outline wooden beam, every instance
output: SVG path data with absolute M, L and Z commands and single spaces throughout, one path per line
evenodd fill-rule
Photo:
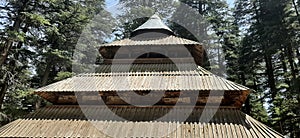
M 192 58 L 173 58 L 172 60 L 168 58 L 140 58 L 138 59 L 106 59 L 102 62 L 105 64 L 113 64 L 111 63 L 118 64 L 124 64 L 129 63 L 142 64 L 159 63 L 163 64 L 168 63 L 195 63 L 194 59 Z
M 67 93 L 42 92 L 37 94 L 46 99 L 50 102 L 54 104 L 78 104 L 77 101 L 81 104 L 98 104 L 102 98 L 107 105 L 129 105 L 121 99 L 115 91 L 111 92 L 82 92 L 81 94 Z M 207 103 L 214 104 L 219 104 L 221 99 L 221 106 L 231 106 L 241 108 L 248 95 L 251 91 L 246 90 L 241 92 L 237 91 L 235 92 L 229 91 L 225 91 L 223 96 L 217 95 L 211 95 L 211 97 L 208 97 L 210 92 L 208 91 L 200 91 L 197 98 L 196 105 L 206 105 Z M 161 99 L 156 105 L 175 105 L 177 102 L 185 104 L 190 104 L 192 97 L 198 91 L 167 91 Z M 156 96 L 155 91 L 149 94 L 145 91 L 145 95 L 152 96 Z M 142 95 L 143 91 L 139 91 L 139 94 Z M 126 93 L 132 93 L 130 92 L 124 92 L 125 96 L 126 96 Z M 130 100 L 130 95 L 127 96 Z M 131 100 L 136 100 L 135 98 Z

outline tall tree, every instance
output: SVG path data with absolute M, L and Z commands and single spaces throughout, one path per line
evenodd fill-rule
M 0 105 L 2 105 L 3 99 L 7 91 L 10 90 L 10 86 L 15 86 L 11 84 L 19 82 L 16 76 L 21 75 L 20 73 L 24 70 L 29 68 L 28 63 L 29 65 L 29 60 L 32 56 L 32 52 L 29 46 L 30 45 L 26 39 L 29 39 L 29 35 L 36 29 L 40 27 L 49 25 L 49 21 L 48 23 L 42 15 L 37 14 L 39 9 L 40 11 L 41 4 L 35 1 L 16 1 L 13 0 L 9 1 L 5 1 L 1 6 L 2 15 L 1 17 L 2 27 L 1 31 L 3 35 L 1 35 L 1 54 L 0 58 L 1 72 L 1 80 L 0 85 L 1 89 L 0 96 Z M 34 38 L 36 36 L 31 35 L 30 38 Z
M 106 34 L 109 34 L 110 23 L 104 22 L 100 19 L 111 20 L 110 14 L 104 11 L 104 1 L 95 0 L 93 1 L 67 1 L 39 0 L 25 1 L 8 0 L 1 1 L 0 8 L 1 12 L 0 17 L 0 31 L 1 35 L 0 46 L 1 53 L 0 58 L 1 69 L 0 89 L 0 106 L 6 114 L 14 114 L 12 106 L 16 106 L 15 110 L 22 110 L 23 103 L 33 102 L 36 97 L 31 97 L 31 88 L 36 88 L 61 79 L 72 76 L 72 66 L 71 61 L 76 44 L 84 27 L 93 19 L 94 15 L 99 14 L 98 18 L 99 23 L 91 23 L 93 28 L 94 36 L 97 41 L 104 41 Z M 94 51 L 98 51 L 95 47 Z
M 204 42 L 208 55 L 209 61 L 210 63 L 208 64 L 214 73 L 221 76 L 226 76 L 225 72 L 224 71 L 225 67 L 224 52 L 222 47 L 224 46 L 226 37 L 229 35 L 229 31 L 232 26 L 230 26 L 230 20 L 231 16 L 229 12 L 229 8 L 226 2 L 226 1 L 221 0 L 223 1 L 214 0 L 210 1 L 202 0 L 190 1 L 192 0 L 182 0 L 181 2 L 186 4 L 190 6 L 191 8 L 195 9 L 200 16 L 202 16 L 202 19 L 193 19 L 195 20 L 199 22 L 200 22 L 200 24 L 196 24 L 192 23 L 195 25 L 199 25 L 195 28 L 199 28 L 196 38 L 204 39 L 200 42 Z M 189 15 L 184 16 L 185 17 Z
M 106 28 L 110 28 L 111 23 L 108 23 L 104 26 L 100 20 L 103 19 L 111 19 L 111 17 L 104 9 L 104 1 L 95 0 L 91 1 L 82 1 L 78 2 L 74 1 L 57 1 L 53 2 L 50 6 L 51 11 L 46 10 L 42 13 L 45 17 L 50 22 L 51 26 L 46 28 L 44 34 L 43 38 L 38 42 L 39 47 L 35 49 L 38 53 L 38 57 L 35 61 L 38 76 L 37 80 L 41 81 L 36 83 L 40 86 L 44 86 L 50 83 L 57 81 L 56 77 L 59 75 L 60 79 L 64 79 L 60 77 L 63 76 L 68 77 L 72 76 L 72 57 L 73 57 L 75 48 L 77 45 L 78 40 L 81 36 L 82 31 L 88 24 L 92 24 L 91 31 L 95 33 L 89 37 L 98 37 L 99 44 L 104 41 L 104 36 L 102 35 L 112 33 Z M 81 51 L 86 53 L 84 54 L 89 54 L 88 51 Z M 92 23 L 97 20 L 98 24 Z M 92 50 L 97 51 L 95 46 Z M 39 100 L 36 106 L 39 107 Z M 79 45 L 82 47 L 85 45 Z M 96 19 L 92 19 L 95 17 Z
M 273 1 L 267 0 L 258 0 L 254 1 L 246 0 L 237 1 L 235 9 L 236 18 L 240 27 L 242 38 L 240 57 L 241 63 L 239 66 L 243 67 L 242 71 L 246 71 L 241 80 L 245 80 L 250 84 L 254 84 L 252 88 L 257 91 L 254 96 L 253 93 L 250 97 L 257 96 L 257 100 L 251 98 L 250 111 L 264 110 L 261 107 L 262 104 L 268 104 L 267 108 L 269 112 L 269 116 L 268 123 L 283 134 L 288 134 L 292 137 L 295 137 L 297 132 L 294 130 L 300 125 L 294 122 L 299 119 L 294 119 L 297 115 L 295 106 L 298 106 L 299 100 L 297 100 L 298 95 L 295 91 L 295 87 L 294 82 L 297 78 L 299 73 L 298 68 L 295 62 L 297 49 L 294 43 L 298 41 L 297 40 L 295 33 L 297 29 L 291 26 L 295 26 L 294 17 L 296 10 L 291 10 L 292 1 L 286 0 L 277 0 Z M 256 101 L 261 101 L 261 104 L 253 104 Z M 256 112 L 250 112 L 251 115 Z M 254 117 L 259 118 L 255 114 Z M 246 65 L 244 68 L 242 64 Z M 258 108 L 257 105 L 261 105 Z

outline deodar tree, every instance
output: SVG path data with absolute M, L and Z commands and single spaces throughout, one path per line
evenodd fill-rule
M 93 19 L 94 15 L 101 14 L 105 18 L 112 18 L 104 9 L 104 0 L 80 1 L 71 1 L 67 0 L 63 1 L 49 0 L 5 0 L 0 2 L 0 18 L 0 31 L 1 35 L 0 46 L 0 93 L 0 106 L 3 112 L 9 116 L 18 117 L 17 112 L 23 112 L 24 103 L 31 104 L 30 107 L 37 101 L 39 107 L 40 105 L 38 98 L 31 95 L 32 89 L 43 86 L 56 81 L 72 76 L 72 58 L 76 44 L 85 26 Z M 101 26 L 94 23 L 94 29 L 102 30 L 104 31 L 94 31 L 102 34 L 94 34 L 101 37 L 96 40 L 103 42 L 105 35 L 111 33 L 109 29 L 111 24 L 106 24 Z M 35 108 L 27 110 L 30 111 Z

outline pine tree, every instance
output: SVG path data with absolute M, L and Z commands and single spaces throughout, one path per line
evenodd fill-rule
M 43 0 L 23 1 L 7 0 L 0 3 L 1 17 L 0 21 L 1 23 L 0 31 L 1 35 L 0 46 L 0 63 L 1 67 L 0 74 L 1 78 L 0 83 L 0 108 L 2 105 L 2 111 L 8 115 L 8 117 L 17 118 L 25 112 L 29 112 L 33 110 L 32 106 L 38 97 L 32 95 L 32 88 L 36 88 L 65 78 L 73 75 L 71 62 L 75 47 L 78 40 L 83 29 L 91 20 L 96 14 L 101 13 L 104 19 L 110 20 L 110 14 L 104 11 L 104 1 L 61 1 Z M 94 30 L 95 40 L 103 42 L 105 35 L 111 33 L 109 30 L 111 24 L 103 22 L 105 24 L 97 24 L 95 19 L 90 28 Z M 97 51 L 95 44 L 93 51 Z
M 255 95 L 252 94 L 250 98 L 251 104 L 250 102 L 251 111 L 264 110 L 260 107 L 264 104 L 267 104 L 269 118 L 267 119 L 269 124 L 278 131 L 284 134 L 287 134 L 293 137 L 297 136 L 295 129 L 299 124 L 295 123 L 297 114 L 295 106 L 298 106 L 297 95 L 294 91 L 294 80 L 297 80 L 298 73 L 297 66 L 295 62 L 297 50 L 294 44 L 297 40 L 295 37 L 295 28 L 291 29 L 292 24 L 296 22 L 291 21 L 293 19 L 293 12 L 291 8 L 292 1 L 276 0 L 277 1 L 263 0 L 254 1 L 245 0 L 236 2 L 236 17 L 242 25 L 240 30 L 244 35 L 242 39 L 242 44 L 240 58 L 243 64 L 246 65 L 243 70 L 246 78 L 241 80 L 246 80 L 246 84 L 256 84 L 249 88 L 256 90 Z M 259 101 L 261 104 L 254 104 L 255 101 Z M 259 115 L 252 115 L 256 118 L 260 117 Z M 250 112 L 251 114 L 256 112 Z

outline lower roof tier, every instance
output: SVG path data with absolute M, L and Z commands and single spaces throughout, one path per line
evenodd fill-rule
M 197 107 L 193 108 L 192 112 L 186 121 L 178 121 L 178 117 L 182 117 L 181 115 L 189 111 L 188 107 L 175 107 L 177 108 L 163 107 L 109 107 L 110 112 L 106 111 L 106 108 L 97 106 L 92 107 L 64 106 L 53 106 L 44 108 L 38 110 L 24 119 L 19 119 L 0 128 L 0 137 L 170 137 L 174 138 L 195 137 L 214 137 L 218 138 L 227 137 L 237 137 L 254 138 L 259 137 L 272 138 L 283 137 L 282 135 L 256 120 L 235 108 L 220 108 L 208 107 L 205 109 L 202 107 Z M 117 115 L 126 119 L 120 120 L 112 117 L 113 115 Z M 162 120 L 158 120 L 163 116 L 170 116 Z M 176 111 L 171 114 L 170 113 L 173 108 Z
M 116 91 L 152 91 L 150 90 L 159 91 L 215 91 L 249 91 L 250 89 L 246 87 L 220 77 L 213 74 L 203 68 L 199 66 L 194 69 L 173 71 L 145 71 L 141 72 L 137 71 L 119 72 L 113 71 L 111 72 L 99 73 L 81 74 L 49 85 L 35 90 L 36 93 L 43 92 L 83 92 Z M 115 68 L 112 65 L 110 69 Z

